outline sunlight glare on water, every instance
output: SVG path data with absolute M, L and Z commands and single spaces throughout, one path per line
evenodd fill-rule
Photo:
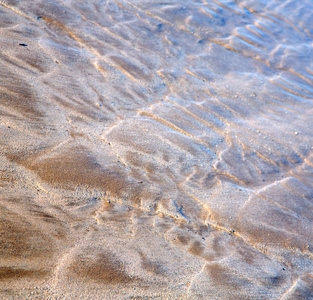
M 160 1 L 0 0 L 0 148 L 0 296 L 5 299 L 79 299 L 240 299 L 313 299 L 313 145 L 312 141 L 313 89 L 313 1 L 244 0 Z

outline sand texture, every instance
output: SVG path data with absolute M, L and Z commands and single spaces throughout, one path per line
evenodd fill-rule
M 259 0 L 140 1 L 64 0 L 1 0 L 0 8 L 0 299 L 282 299 L 313 299 L 313 4 L 311 0 Z

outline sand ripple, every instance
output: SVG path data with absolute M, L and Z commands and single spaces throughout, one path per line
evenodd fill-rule
M 234 299 L 313 299 L 313 259 L 312 211 L 313 207 L 312 100 L 313 96 L 312 7 L 311 1 L 191 1 L 166 3 L 155 1 L 22 1 L 0 1 L 0 95 L 0 148 L 0 296 L 5 299 L 131 299 Z

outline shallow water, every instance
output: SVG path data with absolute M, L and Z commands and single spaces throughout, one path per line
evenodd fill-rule
M 0 296 L 5 299 L 79 299 L 236 299 L 313 299 L 313 179 L 312 104 L 313 94 L 312 1 L 304 1 L 141 1 L 13 1 L 0 1 L 0 94 L 0 148 Z

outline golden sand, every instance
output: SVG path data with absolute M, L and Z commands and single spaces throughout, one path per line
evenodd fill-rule
M 167 3 L 156 1 L 103 1 L 37 0 L 31 1 L 3 0 L 0 4 L 0 299 L 313 299 L 313 130 L 313 94 L 312 1 L 175 1 Z

